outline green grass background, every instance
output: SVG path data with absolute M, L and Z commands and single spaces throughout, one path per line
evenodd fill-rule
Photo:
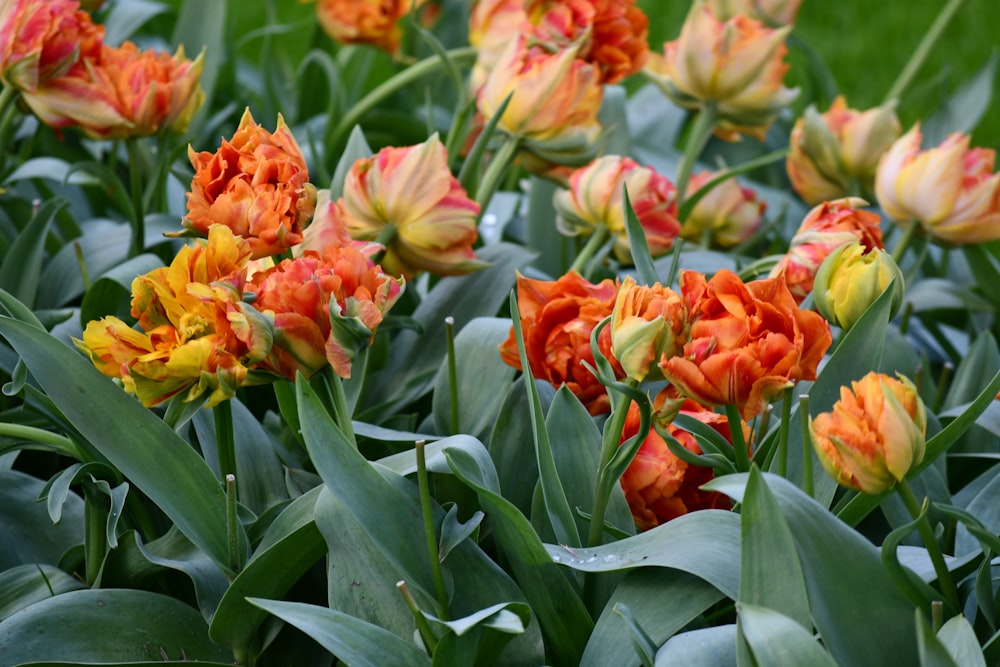
M 863 109 L 879 104 L 944 5 L 944 0 L 804 0 L 794 27 L 793 37 L 809 46 L 825 63 L 839 91 L 847 96 L 849 107 Z M 966 0 L 903 98 L 898 111 L 905 128 L 933 113 L 943 99 L 980 70 L 995 49 L 1000 48 L 1000 0 Z M 677 36 L 689 6 L 686 1 L 638 0 L 650 18 L 650 43 L 656 46 Z M 973 134 L 973 144 L 1000 149 L 1000 76 L 994 76 L 994 96 L 987 110 Z M 796 106 L 801 108 L 820 92 L 802 76 L 810 61 L 802 50 L 793 46 L 788 57 L 793 69 L 786 78 L 787 85 L 799 85 L 804 91 Z M 825 110 L 827 102 L 821 94 L 817 100 L 820 109 Z

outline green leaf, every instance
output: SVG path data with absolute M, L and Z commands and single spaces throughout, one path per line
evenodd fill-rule
M 950 132 L 972 133 L 990 104 L 998 63 L 998 54 L 995 48 L 989 58 L 970 80 L 966 82 L 948 98 L 942 108 L 924 122 L 922 128 L 925 144 L 929 146 L 941 143 Z
M 192 128 L 196 128 L 205 117 L 213 98 L 216 83 L 226 50 L 225 45 L 225 33 L 228 25 L 227 18 L 227 2 L 204 3 L 197 0 L 186 0 L 183 4 L 173 32 L 172 43 L 184 47 L 187 57 L 194 59 L 204 51 L 204 64 L 200 79 L 200 84 L 205 96 L 206 103 L 192 121 Z
M 968 620 L 963 616 L 957 615 L 946 622 L 938 631 L 937 638 L 953 659 L 956 665 L 963 667 L 987 667 L 983 652 L 974 630 Z
M 231 654 L 209 640 L 205 623 L 196 610 L 171 597 L 139 590 L 83 590 L 67 592 L 34 604 L 0 623 L 0 667 L 9 667 L 31 661 L 63 661 L 72 663 L 85 656 L 88 663 L 103 663 L 167 660 L 205 660 L 223 663 L 231 662 Z
M 331 201 L 335 201 L 342 196 L 346 175 L 354 164 L 359 160 L 371 157 L 373 152 L 366 141 L 361 126 L 355 126 L 351 131 L 346 145 L 339 159 L 329 186 Z
M 31 325 L 38 329 L 45 330 L 45 328 L 32 311 L 31 309 L 19 300 L 12 294 L 3 289 L 0 289 L 0 314 Z
M 497 348 L 507 337 L 510 327 L 510 320 L 497 318 L 476 318 L 467 324 L 454 339 L 459 407 L 458 432 L 481 438 L 492 428 L 504 398 L 504 389 L 510 385 L 517 371 L 502 361 Z M 435 432 L 444 434 L 451 432 L 450 419 L 450 398 L 451 392 L 447 359 L 439 369 L 432 401 L 432 410 Z
M 959 667 L 943 644 L 938 640 L 921 612 L 916 609 L 915 618 L 920 667 Z
M 125 261 L 128 255 L 129 237 L 126 225 L 101 219 L 84 222 L 82 236 L 76 238 L 62 247 L 46 262 L 39 283 L 45 286 L 38 294 L 36 306 L 40 308 L 54 308 L 76 301 L 85 291 L 81 260 L 91 280 L 96 276 L 101 276 Z
M 730 667 L 736 664 L 736 650 L 737 630 L 735 624 L 693 630 L 673 636 L 657 651 L 655 667 L 672 667 L 676 665 L 698 665 L 698 667 Z
M 443 562 L 452 549 L 477 531 L 485 516 L 481 511 L 476 511 L 468 521 L 463 524 L 458 518 L 458 505 L 453 505 L 448 511 L 442 524 L 439 540 L 439 558 Z
M 25 564 L 10 568 L 0 573 L 0 620 L 5 619 L 35 603 L 72 590 L 80 590 L 86 588 L 81 582 L 52 565 L 40 564 Z
M 836 667 L 837 663 L 833 659 L 807 630 L 799 622 L 773 609 L 740 603 L 739 608 L 740 629 L 750 648 L 757 663 L 769 667 L 799 667 L 805 665 L 812 667 Z
M 154 254 L 141 254 L 117 265 L 95 280 L 84 294 L 80 310 L 80 321 L 84 327 L 88 322 L 110 315 L 126 318 L 130 317 L 131 286 L 136 277 L 163 266 L 163 262 Z
M 383 667 L 387 665 L 402 667 L 426 667 L 430 665 L 430 659 L 413 643 L 402 639 L 388 631 L 357 618 L 338 611 L 307 604 L 255 598 L 247 598 L 250 603 L 296 627 L 319 643 L 345 663 L 362 667 Z
M 810 607 L 810 615 L 826 646 L 838 663 L 854 667 L 881 666 L 888 664 L 917 664 L 914 630 L 911 622 L 913 608 L 894 587 L 884 570 L 876 547 L 787 480 L 774 475 L 766 474 L 762 478 L 776 498 L 794 539 L 803 571 Z M 703 487 L 725 493 L 738 502 L 744 501 L 747 474 L 738 474 L 714 479 Z
M 29 307 L 34 304 L 41 271 L 46 237 L 51 223 L 58 211 L 65 206 L 67 202 L 57 199 L 51 199 L 38 208 L 37 213 L 17 237 L 0 262 L 0 285 L 13 296 Z
M 725 597 L 716 587 L 700 578 L 679 570 L 668 568 L 650 567 L 631 570 L 615 590 L 597 621 L 581 661 L 581 667 L 603 667 L 615 665 L 639 664 L 638 657 L 628 662 L 624 656 L 631 656 L 632 644 L 629 634 L 623 631 L 623 618 L 613 611 L 618 604 L 627 605 L 635 619 L 656 645 L 660 645 Z
M 168 11 L 168 6 L 162 3 L 149 0 L 129 0 L 129 2 L 121 3 L 114 3 L 104 22 L 105 28 L 105 35 L 104 42 L 113 46 L 118 46 L 133 35 L 140 27 L 156 16 Z
M 658 647 L 633 616 L 629 607 L 622 603 L 618 603 L 613 607 L 613 611 L 623 618 L 632 640 L 633 647 L 639 656 L 644 667 L 652 667 L 655 660 L 655 654 Z
M 739 602 L 742 609 L 747 605 L 780 613 L 786 618 L 799 619 L 805 624 L 809 623 L 809 605 L 802 569 L 791 530 L 781 513 L 778 501 L 763 480 L 762 474 L 756 466 L 752 466 L 748 479 L 741 514 L 742 541 Z M 813 629 L 810 625 L 803 625 L 804 631 Z M 757 657 L 761 665 L 770 663 Z
M 117 468 L 158 506 L 188 538 L 223 567 L 228 568 L 228 549 L 224 494 L 217 480 L 200 456 L 162 421 L 95 369 L 91 363 L 62 343 L 30 326 L 13 320 L 0 318 L 0 332 L 25 362 L 41 387 L 73 425 Z M 239 533 L 242 549 L 246 550 L 246 537 L 240 527 Z
M 0 569 L 7 569 L 19 565 L 33 563 L 58 564 L 63 554 L 72 547 L 83 542 L 83 501 L 74 494 L 70 494 L 63 508 L 63 520 L 54 526 L 48 515 L 46 505 L 38 501 L 44 487 L 44 482 L 21 472 L 13 470 L 1 470 L 0 475 L 0 535 L 5 536 L 0 542 Z
M 538 481 L 538 470 L 534 460 L 534 450 L 531 421 L 529 415 L 529 396 L 522 384 L 526 381 L 535 382 L 544 410 L 547 410 L 554 396 L 555 390 L 548 382 L 521 375 L 507 390 L 505 400 L 497 417 L 489 442 L 489 452 L 495 466 L 500 488 L 504 490 L 503 496 L 526 516 L 530 514 L 532 497 Z
M 645 232 L 632 206 L 627 187 L 623 184 L 623 198 L 622 202 L 626 224 L 626 229 L 631 255 L 637 271 L 639 284 L 646 285 L 652 285 L 661 281 L 653 261 L 646 241 Z

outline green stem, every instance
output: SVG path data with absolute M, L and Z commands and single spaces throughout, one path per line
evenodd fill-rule
M 964 0 L 950 0 L 942 9 L 901 72 L 885 97 L 883 105 L 899 99 L 916 76 L 948 25 L 961 6 Z
M 476 199 L 481 211 L 485 212 L 489 203 L 507 172 L 517 153 L 521 141 L 515 137 L 508 137 L 492 157 L 485 173 L 476 191 Z
M 779 426 L 778 457 L 778 474 L 782 477 L 787 477 L 787 460 L 788 438 L 790 423 L 792 396 L 792 391 L 790 387 L 785 392 L 782 403 L 782 409 L 781 422 Z
M 610 234 L 610 230 L 604 226 L 599 226 L 591 233 L 582 249 L 577 255 L 568 271 L 575 271 L 583 275 L 587 265 L 596 253 L 599 248 L 604 245 Z
M 343 383 L 343 379 L 333 373 L 330 373 L 333 404 L 336 421 L 342 432 L 356 448 L 357 444 L 352 422 L 352 413 L 349 407 Z
M 604 428 L 598 467 L 598 476 L 595 491 L 595 499 L 590 521 L 587 545 L 591 547 L 598 546 L 603 543 L 604 519 L 615 480 L 608 479 L 608 466 L 620 446 L 621 436 L 632 399 L 625 395 L 621 395 Z M 635 380 L 629 379 L 628 383 L 633 386 L 639 386 Z
M 228 475 L 236 475 L 236 462 L 232 407 L 228 399 L 219 403 L 213 407 L 213 414 L 215 427 L 216 443 L 221 479 L 226 480 Z
M 940 588 L 945 600 L 951 608 L 952 612 L 957 612 L 961 610 L 958 593 L 953 579 L 948 569 L 931 525 L 921 507 L 906 479 L 900 479 L 896 487 L 901 498 L 912 518 L 917 521 L 917 529 L 927 550 L 935 570 Z
M 399 90 L 426 76 L 436 72 L 445 67 L 445 62 L 440 56 L 435 54 L 404 69 L 378 86 L 353 105 L 341 119 L 332 132 L 332 146 L 337 147 L 343 138 L 353 127 L 379 103 Z M 447 51 L 447 57 L 456 64 L 472 63 L 477 55 L 476 49 L 472 47 L 463 47 Z
M 125 143 L 128 155 L 129 183 L 130 194 L 132 203 L 132 237 L 130 246 L 129 257 L 135 257 L 142 253 L 145 247 L 144 205 L 143 201 L 142 182 L 140 168 L 140 152 L 137 138 L 128 138 Z
M 809 423 L 810 419 L 808 408 L 809 399 L 807 394 L 799 396 L 799 409 L 802 437 L 803 459 L 803 490 L 808 496 L 812 497 L 814 492 L 813 473 L 813 450 Z
M 87 482 L 83 483 L 84 501 L 85 551 L 85 579 L 88 586 L 93 586 L 97 580 L 107 549 L 107 515 L 109 509 L 105 500 L 105 496 L 98 491 L 92 483 Z
M 731 440 L 734 448 L 736 468 L 738 472 L 747 472 L 750 468 L 750 458 L 742 427 L 742 418 L 737 407 L 733 404 L 725 405 Z
M 433 655 L 437 645 L 437 640 L 430 626 L 408 588 L 405 581 L 399 581 L 396 585 L 402 596 L 414 619 L 416 627 L 423 641 L 425 648 L 429 655 Z
M 891 254 L 892 259 L 899 265 L 906 250 L 910 244 L 920 223 L 915 219 L 909 221 L 903 229 L 903 234 L 899 239 L 894 249 Z
M 18 89 L 11 86 L 7 86 L 0 89 L 0 167 L 7 154 L 7 137 L 10 125 L 13 121 L 16 109 L 13 103 L 19 93 Z
M 717 107 L 715 101 L 707 101 L 701 109 L 694 126 L 688 138 L 678 171 L 676 184 L 679 208 L 687 197 L 686 191 L 688 182 L 698 158 L 707 144 L 709 139 L 714 131 L 717 119 Z M 680 222 L 684 222 L 683 218 Z
M 441 566 L 436 530 L 434 523 L 425 453 L 425 441 L 420 440 L 415 443 L 416 452 L 417 476 L 423 521 L 429 560 L 434 580 L 435 590 L 440 608 L 442 618 L 448 619 L 448 599 Z
M 459 434 L 460 423 L 457 368 L 455 349 L 454 318 L 450 316 L 445 318 L 447 347 L 448 370 L 450 394 L 450 420 L 451 434 Z
M 20 424 L 0 423 L 0 437 L 6 437 L 31 441 L 47 445 L 47 449 L 82 462 L 86 462 L 91 459 L 82 448 L 69 438 L 51 432 L 46 430 Z
M 242 568 L 242 560 L 239 545 L 239 540 L 237 502 L 237 486 L 235 474 L 226 474 L 225 479 L 227 530 L 227 539 L 229 566 L 232 573 L 237 574 Z

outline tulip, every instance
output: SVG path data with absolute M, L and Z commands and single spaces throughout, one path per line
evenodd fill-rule
M 477 96 L 477 107 L 487 123 L 495 116 L 501 104 L 511 95 L 510 102 L 496 126 L 504 133 L 519 140 L 522 148 L 542 160 L 572 166 L 585 164 L 593 158 L 601 131 L 597 116 L 602 101 L 602 89 L 597 68 L 576 58 L 580 47 L 573 47 L 551 54 L 538 47 L 529 47 L 525 36 L 521 34 L 511 41 L 490 73 Z
M 627 235 L 623 205 L 623 191 L 627 188 L 633 209 L 644 231 L 650 252 L 654 256 L 665 254 L 671 247 L 681 227 L 677 220 L 677 199 L 676 190 L 671 182 L 651 168 L 641 166 L 630 158 L 610 155 L 600 158 L 583 168 L 574 171 L 569 179 L 569 189 L 556 192 L 553 202 L 557 213 L 556 225 L 566 235 L 591 234 L 602 228 L 609 230 L 615 239 L 614 251 L 620 262 L 631 263 L 631 253 Z
M 815 307 L 828 321 L 845 330 L 850 329 L 860 318 L 865 311 L 884 291 L 892 286 L 893 292 L 890 318 L 894 316 L 902 304 L 905 289 L 903 274 L 888 252 L 876 248 L 867 252 L 859 242 L 846 244 L 835 250 L 825 259 L 816 275 L 813 292 Z
M 316 189 L 308 182 L 309 176 L 305 160 L 297 143 L 280 115 L 274 133 L 269 132 L 255 122 L 247 108 L 236 132 L 230 140 L 224 140 L 216 153 L 188 151 L 189 158 L 195 169 L 183 224 L 189 230 L 203 236 L 213 224 L 223 224 L 250 243 L 254 259 L 278 254 L 301 242 L 303 230 L 312 218 L 316 202 Z
M 612 351 L 630 379 L 640 382 L 646 379 L 658 379 L 662 378 L 659 367 L 662 361 L 682 352 L 688 333 L 688 315 L 684 302 L 676 292 L 657 283 L 652 286 L 641 286 L 629 275 L 619 289 L 610 323 Z
M 469 40 L 470 45 L 476 48 L 476 61 L 470 74 L 470 88 L 474 91 L 478 91 L 508 45 L 521 31 L 527 20 L 522 0 L 478 0 L 472 7 L 470 15 Z
M 731 271 L 721 270 L 708 281 L 703 274 L 687 271 L 681 273 L 681 291 L 687 306 L 690 319 L 690 335 L 681 354 L 660 359 L 662 374 L 683 394 L 705 405 L 734 405 L 746 422 L 762 412 L 774 397 L 799 380 L 815 380 L 817 366 L 832 342 L 829 325 L 819 314 L 798 308 L 784 281 L 779 278 L 753 281 L 745 284 Z
M 759 198 L 756 192 L 749 188 L 740 186 L 735 179 L 730 178 L 715 186 L 696 203 L 680 231 L 683 238 L 700 243 L 707 239 L 719 247 L 728 248 L 738 245 L 750 239 L 760 226 L 768 204 Z M 689 179 L 687 190 L 689 198 L 719 174 L 710 172 L 702 172 Z
M 317 17 L 323 30 L 338 42 L 349 44 L 354 43 L 371 45 L 392 53 L 397 53 L 402 34 L 401 19 L 414 9 L 423 4 L 426 0 L 317 0 Z
M 918 124 L 892 145 L 879 162 L 876 178 L 876 191 L 880 205 L 894 223 L 904 226 L 915 220 L 932 239 L 952 244 L 970 244 L 985 243 L 1000 238 L 1000 173 L 993 173 L 995 154 L 993 150 L 969 147 L 969 137 L 960 133 L 953 133 L 937 147 L 920 151 L 922 135 Z
M 769 277 L 783 276 L 797 303 L 801 303 L 812 291 L 816 273 L 823 262 L 831 252 L 845 243 L 859 241 L 866 251 L 883 248 L 880 220 L 877 214 L 859 209 L 867 203 L 858 198 L 847 198 L 819 204 L 808 213 L 793 237 L 788 251 L 771 270 Z
M 897 379 L 872 371 L 849 387 L 841 387 L 840 398 L 830 412 L 822 413 L 810 420 L 810 432 L 815 450 L 824 469 L 841 484 L 869 494 L 879 494 L 904 479 L 911 468 L 921 462 L 925 449 L 926 415 L 924 406 L 912 382 L 901 374 Z
M 80 3 L 70 0 L 7 0 L 0 10 L 0 79 L 4 84 L 32 94 L 50 80 L 65 74 L 82 59 L 99 58 L 104 32 L 103 26 L 95 25 L 87 12 L 78 9 Z
M 872 195 L 878 161 L 899 135 L 901 126 L 891 106 L 879 107 L 862 112 L 847 108 L 844 98 L 838 95 L 827 112 L 820 114 L 811 105 L 805 112 L 804 116 L 797 120 L 790 138 L 791 151 L 786 162 L 787 171 L 794 189 L 807 202 L 813 205 L 854 194 Z
M 798 92 L 782 87 L 782 79 L 789 66 L 782 61 L 786 51 L 784 40 L 791 27 L 769 29 L 761 23 L 742 14 L 721 22 L 703 0 L 698 0 L 692 5 L 678 39 L 665 45 L 662 58 L 651 58 L 649 70 L 653 78 L 674 102 L 688 109 L 703 109 L 707 103 L 714 105 L 720 122 L 716 132 L 725 139 L 735 139 L 739 133 L 747 133 L 763 139 L 768 127 L 780 110 L 794 99 Z
M 410 278 L 423 270 L 442 275 L 465 274 L 482 268 L 487 265 L 476 258 L 472 246 L 478 237 L 476 223 L 481 208 L 468 195 L 449 170 L 446 150 L 436 135 L 416 146 L 383 148 L 376 156 L 359 160 L 351 167 L 345 179 L 343 197 L 338 203 L 338 210 L 349 233 L 353 239 L 382 242 L 387 247 L 381 262 L 386 272 Z
M 594 285 L 575 272 L 571 272 L 554 281 L 534 280 L 517 275 L 517 300 L 530 374 L 535 378 L 545 380 L 556 387 L 565 386 L 579 399 L 593 416 L 610 412 L 610 403 L 604 386 L 583 364 L 595 364 L 591 346 L 591 335 L 595 326 L 612 313 L 618 288 L 615 282 L 609 279 Z M 501 357 L 505 363 L 523 371 L 512 326 L 509 336 L 500 346 Z M 617 378 L 623 378 L 625 373 L 612 354 L 610 330 L 606 327 L 600 333 L 598 341 L 600 351 L 611 363 Z

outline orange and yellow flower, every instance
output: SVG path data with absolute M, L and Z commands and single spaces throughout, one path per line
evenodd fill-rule
M 749 240 L 760 226 L 768 204 L 751 188 L 740 186 L 736 179 L 729 178 L 714 187 L 698 201 L 683 224 L 680 234 L 683 238 L 698 243 L 708 240 L 710 244 L 723 248 L 730 248 Z M 719 174 L 705 171 L 693 175 L 688 183 L 687 196 L 693 195 Z
M 814 380 L 819 363 L 832 341 L 829 325 L 819 314 L 798 308 L 784 281 L 779 278 L 753 281 L 745 284 L 731 271 L 721 270 L 708 280 L 700 273 L 684 271 L 681 276 L 681 288 L 691 319 L 690 338 L 684 347 L 683 354 L 663 359 L 660 364 L 664 376 L 683 394 L 705 405 L 736 405 L 743 419 L 748 421 L 763 411 L 770 401 L 783 390 L 800 380 Z
M 478 91 L 508 45 L 523 28 L 527 20 L 523 0 L 477 0 L 470 11 L 469 44 L 476 48 L 476 61 L 470 74 L 470 87 L 472 91 Z
M 801 303 L 813 289 L 814 280 L 819 267 L 830 253 L 843 244 L 858 241 L 866 251 L 883 248 L 879 216 L 872 212 L 859 209 L 867 203 L 860 198 L 847 198 L 819 204 L 809 212 L 793 237 L 788 251 L 771 270 L 769 277 L 783 277 L 797 303 Z
M 369 344 L 386 311 L 397 301 L 403 290 L 403 281 L 387 275 L 358 247 L 327 245 L 322 252 L 307 251 L 303 256 L 284 260 L 275 267 L 254 275 L 249 290 L 255 294 L 254 307 L 274 320 L 274 345 L 258 367 L 291 379 L 299 372 L 308 377 L 329 363 L 336 374 L 343 378 L 351 377 L 351 366 L 358 353 Z
M 519 275 L 517 279 L 518 306 L 530 373 L 535 378 L 546 380 L 556 387 L 566 385 L 580 400 L 592 415 L 607 413 L 611 407 L 604 387 L 582 363 L 595 364 L 589 340 L 595 326 L 612 313 L 618 288 L 614 281 L 606 280 L 594 285 L 575 272 L 571 272 L 554 281 L 532 280 Z M 600 352 L 610 361 L 618 378 L 624 378 L 624 371 L 612 355 L 610 330 L 605 326 L 598 338 Z M 508 339 L 500 345 L 501 356 L 507 364 L 522 370 L 513 328 Z
M 189 157 L 195 170 L 183 223 L 186 228 L 204 236 L 213 224 L 223 224 L 250 244 L 254 259 L 278 254 L 301 242 L 303 230 L 312 218 L 316 202 L 316 188 L 308 182 L 309 176 L 305 160 L 297 143 L 280 115 L 275 132 L 269 132 L 255 122 L 247 108 L 236 132 L 230 140 L 223 139 L 221 146 L 215 153 L 189 151 Z
M 873 194 L 876 169 L 880 158 L 898 137 L 901 129 L 892 106 L 877 107 L 863 112 L 848 108 L 843 96 L 838 96 L 827 111 L 821 115 L 811 105 L 796 122 L 790 138 L 790 152 L 786 162 L 786 169 L 793 188 L 808 203 L 813 205 L 859 193 L 868 196 Z
M 680 353 L 687 340 L 689 323 L 686 305 L 679 295 L 669 288 L 657 283 L 651 286 L 637 285 L 635 280 L 629 275 L 619 288 L 610 323 L 612 352 L 630 379 L 638 381 L 662 378 L 658 365 L 665 359 Z
M 667 178 L 627 157 L 610 155 L 599 158 L 587 166 L 574 171 L 569 178 L 569 188 L 556 193 L 554 200 L 557 216 L 556 224 L 561 232 L 568 235 L 591 234 L 601 228 L 607 228 L 615 239 L 614 251 L 620 262 L 631 263 L 631 253 L 627 235 L 623 205 L 624 189 L 628 190 L 631 205 L 644 231 L 651 255 L 657 256 L 668 252 L 681 228 L 677 218 L 677 195 L 675 187 Z
M 220 224 L 212 228 L 207 241 L 183 248 L 170 264 L 133 280 L 131 313 L 138 321 L 141 331 L 134 330 L 118 318 L 110 316 L 87 324 L 82 341 L 74 341 L 104 374 L 121 379 L 126 390 L 136 395 L 145 406 L 154 406 L 186 392 L 185 401 L 192 401 L 208 391 L 207 407 L 232 397 L 247 378 L 249 368 L 263 359 L 271 348 L 273 332 L 271 322 L 241 299 L 250 247 Z
M 830 412 L 822 413 L 810 420 L 810 431 L 814 447 L 824 469 L 841 484 L 869 494 L 878 494 L 892 487 L 923 459 L 925 449 L 926 411 L 913 383 L 904 376 L 892 377 L 872 371 L 848 387 L 841 387 L 840 398 Z
M 470 198 L 448 168 L 446 149 L 436 134 L 425 142 L 412 146 L 383 148 L 375 156 L 358 160 L 347 173 L 342 197 L 338 202 L 339 214 L 352 239 L 381 242 L 387 247 L 380 263 L 388 273 L 409 278 L 423 271 L 444 275 L 464 274 L 486 267 L 485 263 L 477 259 L 472 247 L 478 237 L 476 222 L 481 208 Z
M 633 460 L 622 476 L 620 482 L 637 528 L 642 532 L 690 512 L 705 509 L 730 509 L 731 503 L 725 495 L 717 492 L 703 491 L 699 488 L 714 477 L 712 468 L 692 465 L 676 456 L 655 429 L 650 430 Z M 705 422 L 729 439 L 728 422 L 725 417 L 706 409 L 691 401 L 686 401 L 679 411 Z M 701 449 L 693 435 L 669 422 L 665 427 L 684 448 L 695 454 L 702 454 Z M 622 434 L 622 442 L 636 434 L 640 425 L 639 411 L 636 405 L 632 404 L 627 415 Z
M 401 19 L 427 0 L 317 0 L 317 17 L 321 26 L 326 33 L 339 42 L 347 44 L 365 44 L 375 46 L 391 53 L 397 53 L 402 35 Z
M 989 242 L 1000 238 L 1000 173 L 994 173 L 995 150 L 969 147 L 969 136 L 954 132 L 938 147 L 920 151 L 922 135 L 918 124 L 892 145 L 879 162 L 876 178 L 876 191 L 880 205 L 894 223 L 905 225 L 914 220 L 933 239 L 953 244 L 972 244 Z

